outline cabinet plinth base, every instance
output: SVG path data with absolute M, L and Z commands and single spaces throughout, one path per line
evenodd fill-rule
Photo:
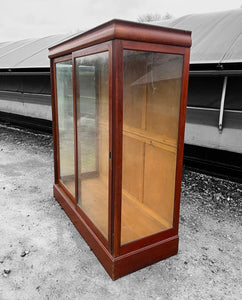
M 89 227 L 77 211 L 75 206 L 59 186 L 58 184 L 54 184 L 54 196 L 66 213 L 76 228 L 80 233 L 108 273 L 113 280 L 115 280 L 130 273 L 152 264 L 176 254 L 178 250 L 178 235 L 173 236 L 163 240 L 128 253 L 114 258 L 98 238 L 96 235 Z

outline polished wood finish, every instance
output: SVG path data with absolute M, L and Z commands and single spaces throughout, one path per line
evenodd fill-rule
M 112 279 L 116 279 L 127 274 L 175 254 L 178 250 L 178 231 L 184 136 L 186 105 L 189 65 L 189 58 L 191 42 L 190 32 L 137 23 L 118 20 L 113 20 L 58 45 L 50 48 L 52 93 L 55 180 L 54 189 L 54 195 L 81 234 L 87 242 Z M 81 162 L 78 163 L 78 145 L 76 84 L 75 59 L 80 57 L 98 53 L 108 50 L 109 56 L 109 128 L 102 116 L 102 107 L 97 106 L 97 115 L 98 132 L 100 136 L 96 158 L 99 162 L 97 171 L 86 174 L 82 179 L 83 185 L 83 193 L 89 196 L 89 202 L 83 203 L 83 210 L 78 203 L 79 188 L 78 171 Z M 123 88 L 125 84 L 123 54 L 125 50 L 132 50 L 158 53 L 175 54 L 183 57 L 182 81 L 176 84 L 174 79 L 172 85 L 180 86 L 181 91 L 179 105 L 170 98 L 179 119 L 176 123 L 168 118 L 158 119 L 157 115 L 170 108 L 166 103 L 160 105 L 159 98 L 152 98 L 153 103 L 157 102 L 156 111 L 151 114 L 146 113 L 150 109 L 151 101 L 147 96 L 150 91 L 147 85 L 133 90 L 133 96 L 128 99 L 124 93 Z M 55 63 L 72 59 L 73 69 L 73 90 L 75 162 L 75 198 L 60 180 L 56 79 Z M 103 174 L 103 163 L 107 157 L 99 154 L 104 144 L 109 143 L 109 155 L 108 178 L 102 175 L 102 181 L 97 178 L 98 173 Z M 170 199 L 174 196 L 174 201 L 165 203 L 161 208 L 158 203 L 157 193 L 161 186 Z M 131 68 L 136 72 L 141 67 L 140 79 L 147 71 L 137 61 Z M 151 167 L 154 163 L 159 170 L 167 170 L 153 178 L 154 174 Z M 165 93 L 168 82 L 159 87 L 159 94 Z M 174 182 L 166 182 L 166 175 L 168 171 Z M 108 190 L 108 202 L 105 201 L 105 184 Z M 94 197 L 90 197 L 92 189 L 98 191 Z M 167 127 L 167 135 L 162 132 L 161 128 Z M 104 232 L 108 233 L 108 239 L 104 236 Z M 101 83 L 97 77 L 96 84 Z M 168 164 L 172 160 L 172 167 Z M 103 218 L 108 219 L 107 224 Z M 97 93 L 102 93 L 100 88 Z
M 113 167 L 115 171 L 113 174 L 113 197 L 114 227 L 113 231 L 114 235 L 114 242 L 113 253 L 114 257 L 119 256 L 121 237 L 121 209 L 122 187 L 122 132 L 123 112 L 122 97 L 123 99 L 122 91 L 123 93 L 122 84 L 122 59 L 121 40 L 115 40 L 113 44 L 114 50 L 114 72 L 115 76 L 114 97 L 113 101 L 114 105 L 113 116 L 114 116 L 113 131 L 114 129 L 113 148 Z
M 86 32 L 61 43 L 55 46 L 49 47 L 49 57 L 52 58 L 57 56 L 61 56 L 72 52 L 77 50 L 83 48 L 108 41 L 116 39 L 135 41 L 139 41 L 157 44 L 163 44 L 186 47 L 190 47 L 191 43 L 190 32 L 182 30 L 174 29 L 163 27 L 133 22 L 114 19 L 93 29 Z
M 178 237 L 177 235 L 149 245 L 147 245 L 136 250 L 117 257 L 113 257 L 103 244 L 98 236 L 91 230 L 89 226 L 78 212 L 73 204 L 58 185 L 54 184 L 54 196 L 71 220 L 74 225 L 88 244 L 112 279 L 115 280 L 123 276 L 149 265 L 176 254 L 178 250 Z

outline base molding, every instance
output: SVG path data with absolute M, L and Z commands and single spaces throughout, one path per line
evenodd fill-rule
M 75 206 L 63 191 L 58 184 L 55 184 L 53 188 L 54 192 L 54 196 L 66 213 L 76 228 L 85 240 L 110 276 L 114 280 L 147 266 L 174 255 L 178 252 L 178 243 L 179 239 L 178 235 L 173 236 L 158 242 L 114 258 L 101 242 L 95 234 L 89 227 L 77 211 Z

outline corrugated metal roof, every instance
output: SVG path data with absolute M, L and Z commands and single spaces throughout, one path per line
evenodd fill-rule
M 185 16 L 175 19 L 154 23 L 157 25 L 192 31 L 192 35 L 191 64 L 218 63 L 227 63 L 242 62 L 242 9 L 204 14 L 194 14 Z M 30 39 L 14 42 L 8 42 L 0 43 L 0 69 L 38 68 L 49 68 L 48 49 L 51 46 L 71 37 L 70 35 L 56 35 L 38 39 Z
M 235 10 L 212 13 L 187 15 L 176 19 L 168 20 L 169 21 L 154 23 L 157 25 L 180 29 L 188 30 L 192 31 L 192 42 L 191 57 L 190 64 L 217 63 L 227 63 L 242 62 L 242 9 Z
M 15 42 L 10 42 L 0 43 L 0 68 L 3 69 L 33 68 L 49 68 L 48 49 L 50 46 L 65 39 L 69 35 L 65 35 L 55 35 L 46 37 L 39 39 L 28 39 Z

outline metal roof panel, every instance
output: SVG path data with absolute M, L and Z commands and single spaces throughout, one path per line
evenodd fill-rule
M 62 41 L 67 35 L 53 35 L 55 36 L 50 36 L 39 39 L 32 39 L 14 42 L 10 42 L 2 47 L 0 43 L 0 68 L 3 69 L 30 68 L 49 67 L 48 51 L 48 47 L 54 44 L 54 43 Z
M 183 29 L 192 31 L 192 43 L 190 63 L 215 63 L 242 62 L 242 21 L 242 9 L 238 9 L 236 10 L 226 11 L 213 13 L 188 15 L 183 17 L 163 22 L 159 22 L 160 25 L 175 28 Z
M 193 14 L 174 19 L 161 22 L 153 22 L 157 25 L 192 31 L 192 43 L 190 64 L 227 63 L 231 63 L 242 62 L 242 9 L 212 13 L 200 14 Z M 4 42 L 0 43 L 0 69 L 40 68 L 49 68 L 48 48 L 68 38 L 73 37 L 70 35 L 55 35 L 38 39 L 28 39 L 12 42 Z

